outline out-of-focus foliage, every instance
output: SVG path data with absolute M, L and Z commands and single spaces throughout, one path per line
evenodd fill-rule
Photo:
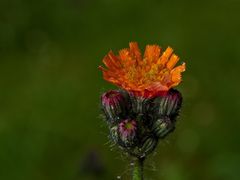
M 174 48 L 176 53 L 187 63 L 187 70 L 183 75 L 184 81 L 179 88 L 184 98 L 184 104 L 176 131 L 159 145 L 157 153 L 146 161 L 146 175 L 148 179 L 175 180 L 200 180 L 204 179 L 219 180 L 236 180 L 240 177 L 239 173 L 240 149 L 239 143 L 240 113 L 240 87 L 238 78 L 240 65 L 240 10 L 240 0 L 208 0 L 196 1 L 188 0 L 178 1 L 171 0 L 165 1 L 159 0 L 137 1 L 104 0 L 100 1 L 88 0 L 43 0 L 39 1 L 23 0 L 0 0 L 0 180 L 76 180 L 113 179 L 121 175 L 123 179 L 127 179 L 131 169 L 129 162 L 116 151 L 111 151 L 110 145 L 107 138 L 107 129 L 99 115 L 99 97 L 102 92 L 115 87 L 102 80 L 102 75 L 97 68 L 103 57 L 110 49 L 114 51 L 128 46 L 128 41 L 138 41 L 143 51 L 145 44 L 159 44 L 165 49 L 169 44 Z

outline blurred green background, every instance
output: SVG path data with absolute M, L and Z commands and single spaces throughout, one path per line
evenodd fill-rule
M 101 93 L 114 87 L 103 80 L 101 72 L 97 68 L 105 54 L 111 49 L 115 52 L 120 49 L 128 46 L 129 41 L 137 41 L 143 51 L 146 44 L 158 44 L 165 49 L 169 44 L 187 65 L 187 70 L 183 76 L 184 81 L 178 88 L 184 96 L 184 103 L 176 131 L 165 140 L 159 144 L 156 152 L 146 161 L 146 179 L 151 180 L 236 180 L 240 179 L 240 148 L 239 144 L 240 112 L 240 86 L 239 82 L 240 54 L 240 0 L 203 0 L 199 1 L 185 0 L 180 1 L 168 0 L 129 1 L 117 0 L 43 0 L 39 1 L 23 0 L 0 0 L 0 180 L 108 180 L 115 179 L 120 176 L 124 179 L 129 179 L 130 169 L 129 161 L 119 153 L 115 147 L 112 152 L 107 138 L 108 130 L 104 122 L 100 117 L 99 100 Z

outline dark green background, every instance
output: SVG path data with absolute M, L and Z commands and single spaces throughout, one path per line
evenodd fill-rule
M 183 93 L 184 101 L 181 116 L 178 122 L 176 131 L 165 140 L 159 144 L 155 154 L 146 161 L 146 179 L 177 180 L 238 180 L 240 176 L 239 132 L 240 124 L 240 97 L 239 71 L 240 65 L 240 0 L 205 0 L 197 1 L 189 0 L 175 1 L 171 0 L 161 1 L 154 0 L 142 1 L 105 0 L 101 1 L 87 0 L 0 0 L 0 180 L 82 180 L 98 179 L 107 180 L 115 179 L 119 175 L 128 180 L 130 172 L 130 162 L 115 149 L 111 150 L 107 137 L 108 131 L 103 121 L 100 117 L 99 100 L 101 93 L 114 87 L 103 80 L 101 72 L 97 68 L 105 54 L 111 49 L 115 52 L 120 49 L 128 46 L 129 41 L 137 41 L 143 51 L 146 44 L 158 44 L 165 49 L 169 44 L 187 65 L 187 70 L 183 76 L 183 83 L 177 88 Z

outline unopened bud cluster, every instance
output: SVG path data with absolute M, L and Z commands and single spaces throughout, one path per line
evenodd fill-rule
M 162 139 L 167 135 L 174 130 L 175 126 L 176 119 L 179 113 L 181 107 L 182 101 L 182 97 L 179 91 L 171 89 L 164 94 L 151 98 L 147 98 L 139 96 L 134 95 L 133 93 L 122 90 L 112 90 L 105 93 L 101 96 L 101 103 L 104 114 L 110 130 L 110 137 L 112 141 L 116 144 L 123 150 L 129 154 L 136 157 L 144 157 L 148 154 L 152 152 L 155 148 L 160 138 Z

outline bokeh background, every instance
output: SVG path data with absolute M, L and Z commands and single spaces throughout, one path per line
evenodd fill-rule
M 117 0 L 43 0 L 39 1 L 25 0 L 0 0 L 0 180 L 108 180 L 115 179 L 119 176 L 123 179 L 128 179 L 131 172 L 130 161 L 119 153 L 116 148 L 111 148 L 107 138 L 108 130 L 104 122 L 100 117 L 99 98 L 102 92 L 115 88 L 102 79 L 102 74 L 97 68 L 105 54 L 111 49 L 115 52 L 120 49 L 128 46 L 129 41 L 137 41 L 143 51 L 146 44 L 158 44 L 165 49 L 169 44 L 187 65 L 187 70 L 183 76 L 184 81 L 178 88 L 184 96 L 184 104 L 177 126 L 177 130 L 159 145 L 156 151 L 146 162 L 146 179 L 151 180 L 236 180 L 240 179 L 240 148 L 239 144 L 240 112 L 240 86 L 239 82 L 240 56 L 240 0 L 203 0 L 199 1 L 185 0 L 180 1 L 168 0 L 129 1 Z

